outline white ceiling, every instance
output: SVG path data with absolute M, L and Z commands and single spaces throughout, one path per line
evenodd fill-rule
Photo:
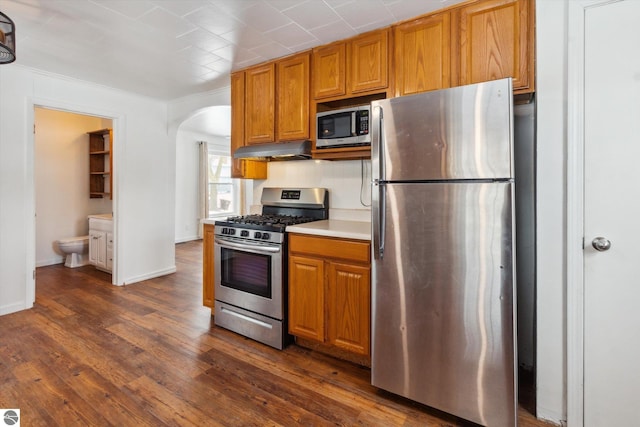
M 464 0 L 0 0 L 0 10 L 16 23 L 16 63 L 26 66 L 164 100 L 169 100 L 228 86 L 230 71 L 351 36 L 457 3 Z

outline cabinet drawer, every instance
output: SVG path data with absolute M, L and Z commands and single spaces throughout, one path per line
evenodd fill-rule
M 300 253 L 336 259 L 342 259 L 364 263 L 369 263 L 370 259 L 370 243 L 365 241 L 361 241 L 336 238 L 322 237 L 294 234 L 289 234 L 289 249 L 291 253 Z

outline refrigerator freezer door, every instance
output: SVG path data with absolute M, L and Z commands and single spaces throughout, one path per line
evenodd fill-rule
M 372 102 L 372 165 L 377 174 L 372 178 L 384 181 L 415 181 L 451 179 L 492 179 L 513 178 L 512 161 L 512 126 L 513 108 L 511 78 L 493 81 Z
M 384 256 L 373 261 L 372 384 L 379 387 L 482 425 L 491 426 L 516 425 L 516 407 L 517 403 L 514 322 L 513 185 L 509 182 L 491 183 L 465 183 L 386 184 Z

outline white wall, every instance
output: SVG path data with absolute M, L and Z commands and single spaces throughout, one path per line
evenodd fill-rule
M 35 210 L 33 113 L 34 105 L 84 113 L 113 119 L 115 153 L 114 164 L 114 194 L 116 261 L 114 278 L 118 284 L 127 284 L 175 271 L 174 220 L 175 142 L 169 141 L 167 133 L 167 103 L 96 85 L 32 70 L 14 63 L 0 68 L 0 315 L 31 307 L 35 298 L 33 272 L 35 265 Z
M 199 186 L 198 180 L 199 174 L 199 154 L 198 141 L 206 140 L 209 136 L 194 132 L 183 130 L 179 130 L 177 134 L 176 147 L 176 174 L 175 217 L 175 243 L 198 239 L 199 216 L 198 209 L 199 200 L 198 196 Z
M 566 226 L 565 222 L 566 208 L 566 139 L 567 35 L 567 0 L 536 0 L 537 35 L 537 168 L 537 334 L 537 417 L 558 422 L 566 419 L 566 279 Z
M 229 140 L 218 135 L 208 134 L 189 129 L 187 120 L 184 125 L 179 128 L 176 139 L 176 186 L 175 239 L 176 243 L 194 240 L 200 238 L 198 234 L 200 223 L 198 208 L 199 202 L 199 154 L 198 141 L 204 141 L 208 143 L 212 151 L 229 155 L 230 149 L 230 144 Z
M 112 213 L 112 201 L 108 198 L 89 198 L 89 139 L 88 132 L 112 127 L 111 120 L 95 117 L 41 108 L 35 108 L 36 132 L 34 138 L 35 143 L 34 162 L 36 204 L 36 266 L 50 265 L 64 262 L 64 254 L 58 249 L 56 241 L 63 238 L 69 238 L 88 234 L 88 214 Z
M 371 167 L 370 160 L 323 161 L 319 160 L 300 160 L 296 161 L 277 161 L 268 163 L 268 174 L 266 180 L 255 180 L 253 184 L 253 205 L 259 205 L 263 187 L 320 187 L 329 189 L 330 218 L 337 219 L 369 221 L 370 217 L 371 191 L 370 193 Z

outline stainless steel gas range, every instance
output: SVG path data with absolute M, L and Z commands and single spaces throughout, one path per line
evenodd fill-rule
M 286 226 L 319 220 L 328 219 L 329 210 L 328 191 L 322 188 L 264 188 L 261 198 L 262 214 L 232 217 L 215 222 L 214 264 L 215 298 L 214 308 L 215 324 L 278 349 L 284 348 L 290 342 L 287 330 L 287 249 Z

